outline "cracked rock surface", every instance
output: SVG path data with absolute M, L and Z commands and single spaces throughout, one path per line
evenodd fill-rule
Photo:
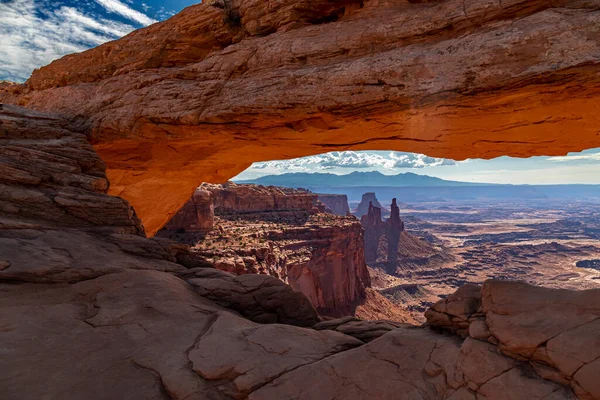
M 212 300 L 219 304 L 237 311 L 251 320 L 262 323 L 281 323 L 299 326 L 312 326 L 320 320 L 316 311 L 304 294 L 294 291 L 290 286 L 275 278 L 268 275 L 252 274 L 241 275 L 237 276 L 227 272 L 214 269 L 201 269 L 185 271 L 180 276 L 188 281 L 201 296 Z
M 497 351 L 529 365 L 529 369 L 545 379 L 570 386 L 580 398 L 593 399 L 600 397 L 600 386 L 597 377 L 600 355 L 600 289 L 573 292 L 568 290 L 536 287 L 521 282 L 489 281 L 481 287 L 474 285 L 465 285 L 452 295 L 434 305 L 425 313 L 429 324 L 467 337 L 461 350 L 471 355 L 474 344 L 492 349 L 488 356 L 497 358 Z M 486 376 L 486 365 L 508 370 L 512 365 L 490 360 L 486 362 L 473 362 L 465 365 L 477 366 L 471 373 Z M 486 352 L 478 351 L 475 357 L 479 357 Z M 476 384 L 482 378 L 472 378 Z M 492 390 L 489 385 L 483 392 Z

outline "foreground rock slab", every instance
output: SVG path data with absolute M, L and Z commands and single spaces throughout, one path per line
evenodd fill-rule
M 524 283 L 501 281 L 488 281 L 481 287 L 474 285 L 465 285 L 454 294 L 434 305 L 426 314 L 428 324 L 458 333 L 462 336 L 491 343 L 503 353 L 519 360 L 527 361 L 540 377 L 562 384 L 569 384 L 581 399 L 594 399 L 600 397 L 600 384 L 597 379 L 600 354 L 600 288 L 576 292 L 567 290 L 536 287 Z
M 273 277 L 266 275 L 249 274 L 238 276 L 222 271 L 214 269 L 201 269 L 191 269 L 180 275 L 190 283 L 200 295 L 226 307 L 238 311 L 251 320 L 262 323 L 281 323 L 299 326 L 312 326 L 320 321 L 319 316 L 309 301 L 302 293 L 294 291 L 290 286 Z
M 319 330 L 280 324 L 257 324 L 201 296 L 185 281 L 168 273 L 156 271 L 125 271 L 73 284 L 0 284 L 0 335 L 3 345 L 3 361 L 0 367 L 0 390 L 9 399 L 50 398 L 87 399 L 143 398 L 152 399 L 335 399 L 341 396 L 354 399 L 397 399 L 400 392 L 406 399 L 574 399 L 575 395 L 569 386 L 541 378 L 538 369 L 525 359 L 505 355 L 493 344 L 472 338 L 462 341 L 458 336 L 442 334 L 423 327 L 412 327 L 390 323 L 343 320 L 320 323 Z M 592 398 L 580 391 L 576 391 L 580 399 Z M 367 331 L 379 335 L 360 336 Z

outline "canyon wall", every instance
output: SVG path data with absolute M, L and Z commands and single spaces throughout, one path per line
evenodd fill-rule
M 273 186 L 267 187 L 256 185 L 239 185 L 232 182 L 228 182 L 222 185 L 215 185 L 205 183 L 199 188 L 212 192 L 215 211 L 217 215 L 225 215 L 234 214 L 239 216 L 244 214 L 255 215 L 274 213 L 281 215 L 287 213 L 300 215 L 304 213 L 310 213 L 318 196 L 306 191 Z
M 351 215 L 350 210 L 348 204 L 348 199 L 346 195 L 332 194 L 318 194 L 318 198 L 326 207 L 330 209 L 333 214 L 344 216 Z
M 191 198 L 173 217 L 163 228 L 168 231 L 180 231 L 207 232 L 213 229 L 214 225 L 214 201 L 212 192 L 198 187 Z
M 111 194 L 122 196 L 133 205 L 151 236 L 185 204 L 201 181 L 224 182 L 257 161 L 298 157 L 334 150 L 399 150 L 455 159 L 564 154 L 600 146 L 597 130 L 600 118 L 594 105 L 600 96 L 600 33 L 597 29 L 600 7 L 596 1 L 462 0 L 419 2 L 368 0 L 307 0 L 270 3 L 256 0 L 233 0 L 227 7 L 220 1 L 206 1 L 164 21 L 83 53 L 68 56 L 36 71 L 26 85 L 0 88 L 0 101 L 58 113 L 77 122 L 107 165 Z M 577 132 L 576 136 L 565 138 L 565 132 Z
M 328 216 L 323 216 L 322 225 L 303 228 L 286 229 L 284 235 L 270 237 L 276 240 L 292 241 L 285 247 L 290 250 L 286 265 L 288 282 L 295 289 L 305 294 L 322 314 L 338 316 L 352 314 L 356 306 L 365 300 L 365 288 L 370 286 L 370 280 L 364 257 L 363 240 L 363 233 L 359 222 L 355 220 L 340 220 L 330 221 Z M 306 250 L 310 251 L 310 257 L 306 258 Z
M 278 278 L 306 296 L 317 310 L 324 315 L 344 315 L 353 314 L 354 308 L 366 299 L 365 289 L 370 286 L 370 280 L 364 256 L 363 235 L 360 223 L 353 217 L 326 214 L 316 206 L 318 196 L 306 191 L 279 187 L 229 183 L 221 185 L 203 183 L 194 196 L 158 235 L 175 238 L 194 244 L 193 252 L 219 269 L 237 274 L 267 274 Z M 198 193 L 202 200 L 210 201 L 214 214 L 207 219 L 208 213 L 198 211 Z M 197 230 L 198 226 L 208 226 L 208 220 L 215 225 L 209 230 Z M 208 206 L 199 209 L 208 210 Z

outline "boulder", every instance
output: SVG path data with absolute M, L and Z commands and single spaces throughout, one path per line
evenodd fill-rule
M 220 270 L 202 269 L 188 270 L 180 275 L 191 284 L 200 295 L 221 305 L 239 312 L 253 321 L 263 323 L 281 323 L 299 326 L 312 326 L 319 321 L 318 315 L 308 300 L 302 293 L 296 292 L 289 286 L 277 279 L 267 275 L 250 274 L 237 276 Z

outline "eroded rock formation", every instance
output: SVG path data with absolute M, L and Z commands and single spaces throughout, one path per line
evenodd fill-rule
M 421 2 L 366 0 L 310 0 L 270 3 L 257 0 L 233 0 L 226 4 L 218 0 L 190 7 L 177 16 L 81 54 L 68 56 L 34 73 L 27 85 L 0 89 L 0 101 L 24 105 L 32 109 L 55 112 L 79 121 L 108 167 L 111 194 L 122 196 L 134 206 L 150 235 L 158 231 L 188 199 L 201 181 L 224 182 L 256 161 L 297 157 L 330 150 L 359 149 L 402 150 L 455 159 L 562 154 L 600 146 L 597 130 L 600 120 L 595 105 L 600 94 L 598 67 L 600 59 L 600 34 L 597 30 L 599 6 L 596 1 L 464 0 Z M 577 132 L 576 138 L 565 140 L 564 132 Z
M 441 248 L 414 236 L 405 231 L 404 224 L 400 217 L 396 199 L 392 200 L 390 217 L 384 222 L 381 216 L 381 208 L 375 206 L 370 201 L 367 213 L 361 217 L 361 224 L 365 231 L 365 258 L 369 267 L 380 268 L 390 274 L 395 274 L 399 271 L 405 271 L 418 270 L 420 266 L 426 265 L 430 266 L 440 264 L 452 258 Z
M 217 215 L 225 216 L 232 215 L 258 218 L 271 212 L 275 216 L 284 217 L 287 213 L 293 218 L 306 216 L 311 212 L 313 205 L 317 200 L 317 196 L 307 191 L 272 186 L 266 187 L 258 185 L 238 184 L 228 182 L 222 185 L 204 184 L 200 187 L 213 193 L 215 210 Z
M 130 205 L 122 199 L 107 195 L 109 184 L 105 174 L 105 166 L 83 134 L 77 132 L 72 124 L 61 118 L 31 111 L 4 104 L 0 108 L 0 247 L 0 280 L 22 282 L 75 282 L 126 269 L 155 269 L 163 271 L 177 271 L 185 268 L 175 263 L 182 247 L 162 240 L 148 240 L 143 237 L 144 230 Z
M 439 324 L 465 336 L 465 325 L 470 336 L 463 342 L 458 336 L 390 322 L 367 322 L 354 319 L 321 322 L 307 299 L 270 275 L 235 276 L 206 267 L 184 246 L 159 238 L 147 239 L 127 202 L 107 195 L 102 164 L 80 134 L 60 118 L 4 106 L 1 113 L 2 221 L 0 228 L 0 320 L 3 356 L 0 368 L 0 390 L 8 398 L 55 397 L 97 399 L 128 397 L 134 398 L 217 399 L 332 399 L 342 397 L 357 399 L 396 399 L 399 392 L 409 398 L 572 399 L 598 398 L 597 372 L 598 290 L 579 292 L 536 288 L 522 284 L 487 282 L 479 299 L 471 287 L 466 295 L 458 293 L 434 308 Z M 86 202 L 104 204 L 89 217 Z M 23 154 L 36 155 L 36 163 L 24 162 Z M 41 203 L 52 213 L 43 214 Z M 325 214 L 329 218 L 346 218 Z
M 4 106 L 0 113 L 1 170 L 0 279 L 1 393 L 8 398 L 273 399 L 394 399 L 398 397 L 436 399 L 598 399 L 598 291 L 550 291 L 520 284 L 486 283 L 479 308 L 453 315 L 452 298 L 435 311 L 471 335 L 466 339 L 424 328 L 346 320 L 318 325 L 319 330 L 278 323 L 260 324 L 244 318 L 313 322 L 314 309 L 303 316 L 282 314 L 276 305 L 287 291 L 271 276 L 249 285 L 217 271 L 197 270 L 199 263 L 186 247 L 161 239 L 147 239 L 128 202 L 105 193 L 121 194 L 131 202 L 152 235 L 190 198 L 199 181 L 224 181 L 255 161 L 306 155 L 330 149 L 395 149 L 456 158 L 548 154 L 598 147 L 598 8 L 596 1 L 454 0 L 435 2 L 288 0 L 281 1 L 206 1 L 175 18 L 80 55 L 70 56 L 35 74 L 27 85 L 0 85 L 0 101 L 58 113 L 59 117 Z M 209 298 L 216 285 L 230 300 L 219 305 Z M 91 139 L 109 170 L 86 142 Z M 468 294 L 465 307 L 476 301 Z
M 600 349 L 598 345 L 600 329 L 600 290 L 596 289 L 574 293 L 567 290 L 535 287 L 523 283 L 503 281 L 488 281 L 482 287 L 470 284 L 462 287 L 455 293 L 437 303 L 425 314 L 429 324 L 457 333 L 468 339 L 462 344 L 466 354 L 476 347 L 489 348 L 491 358 L 500 359 L 500 352 L 514 358 L 510 362 L 493 367 L 505 370 L 496 379 L 499 383 L 504 380 L 502 376 L 511 374 L 512 369 L 520 366 L 529 366 L 542 378 L 564 385 L 570 385 L 580 399 L 595 399 L 600 397 L 600 383 L 597 378 L 600 365 Z M 474 373 L 480 374 L 474 365 L 468 367 Z
M 378 207 L 380 214 L 383 207 L 378 200 L 374 192 L 369 192 L 363 194 L 361 201 L 354 212 L 354 215 L 360 219 L 361 218 L 368 213 L 371 207 Z
M 208 232 L 214 228 L 214 201 L 212 192 L 199 187 L 194 193 L 191 198 L 173 217 L 163 228 L 168 231 L 174 231 Z
M 193 197 L 159 235 L 178 239 L 194 245 L 192 252 L 218 269 L 241 275 L 246 274 L 267 274 L 279 279 L 305 295 L 321 314 L 337 316 L 353 314 L 357 306 L 366 301 L 365 289 L 370 286 L 369 274 L 365 263 L 362 227 L 354 217 L 345 217 L 323 213 L 313 206 L 318 196 L 304 190 L 297 190 L 271 186 L 267 187 L 255 185 L 228 183 L 224 185 L 204 184 L 200 186 L 199 191 L 210 193 L 214 210 L 214 229 L 198 235 L 198 230 L 187 230 L 187 227 L 201 225 L 205 215 L 187 211 L 195 208 L 197 201 Z

